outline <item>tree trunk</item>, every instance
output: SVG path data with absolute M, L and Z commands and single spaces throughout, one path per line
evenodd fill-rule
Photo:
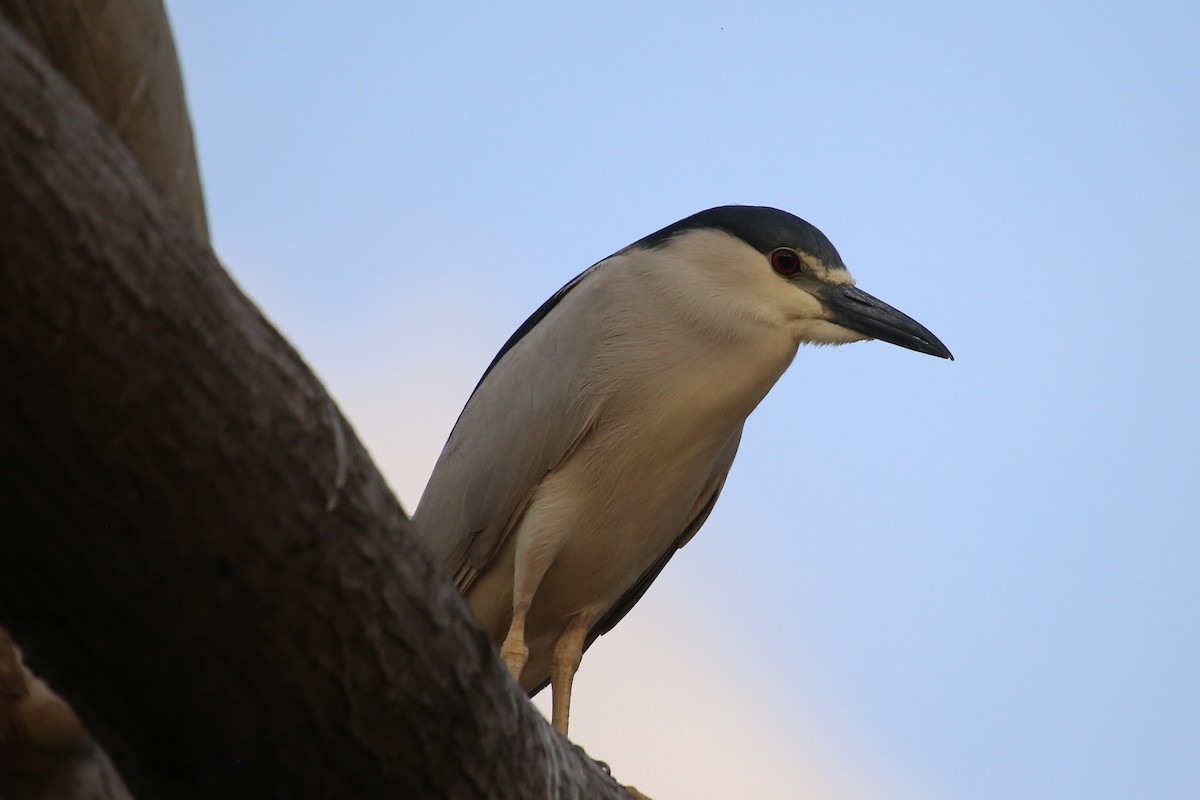
M 107 749 L 136 796 L 155 797 L 620 798 L 624 793 L 603 771 L 550 728 L 512 682 L 460 598 L 413 536 L 407 519 L 344 418 L 301 359 L 236 287 L 197 235 L 196 214 L 172 210 L 110 129 L 9 25 L 0 21 L 0 391 L 0 445 L 5 475 L 0 485 L 0 620 L 24 646 L 30 663 L 64 695 Z

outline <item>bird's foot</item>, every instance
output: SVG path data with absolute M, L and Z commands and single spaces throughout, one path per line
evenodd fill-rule
M 635 800 L 651 800 L 653 799 L 639 791 L 636 787 L 625 785 L 621 787 Z M 606 762 L 596 759 L 592 759 L 594 763 L 598 766 L 608 775 L 612 776 L 612 771 L 610 767 Z M 572 743 L 581 753 L 589 758 L 591 758 L 583 748 L 577 744 Z
M 601 769 L 608 775 L 611 776 L 612 772 L 610 766 L 605 762 L 591 757 L 583 747 L 576 743 L 572 742 L 570 743 L 584 756 L 590 759 Z

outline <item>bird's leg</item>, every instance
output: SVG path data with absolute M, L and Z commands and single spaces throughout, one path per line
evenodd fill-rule
M 507 635 L 500 649 L 500 653 L 514 680 L 519 683 L 521 675 L 529 655 L 529 650 L 524 640 L 524 632 L 526 616 L 529 608 L 528 602 L 514 604 L 512 619 Z
M 525 628 L 527 616 L 538 588 L 552 562 L 561 540 L 561 531 L 558 538 L 547 537 L 541 532 L 544 526 L 540 523 L 539 508 L 533 507 L 514 534 L 517 538 L 513 570 L 512 618 L 507 634 L 500 648 L 501 655 L 514 679 L 520 684 L 521 675 L 529 657 L 529 650 L 525 640 Z
M 568 729 L 570 702 L 574 676 L 580 664 L 587 635 L 596 614 L 584 612 L 573 617 L 554 645 L 551 674 L 552 700 L 552 726 L 565 736 Z

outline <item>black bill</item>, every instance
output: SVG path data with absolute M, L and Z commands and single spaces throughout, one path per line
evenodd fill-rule
M 918 352 L 953 360 L 953 356 L 943 343 L 926 328 L 908 316 L 869 294 L 853 286 L 845 285 L 827 286 L 821 296 L 829 314 L 829 321 L 872 338 L 900 346 Z

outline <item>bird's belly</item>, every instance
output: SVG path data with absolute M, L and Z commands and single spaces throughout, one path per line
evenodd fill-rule
M 531 643 L 544 636 L 551 643 L 572 616 L 582 613 L 600 615 L 616 604 L 625 592 L 672 547 L 694 517 L 713 472 L 713 466 L 731 434 L 714 433 L 681 441 L 648 431 L 638 442 L 598 448 L 606 453 L 584 447 L 544 481 L 527 516 L 541 530 L 521 529 L 517 538 L 545 537 L 544 549 L 553 554 L 534 595 L 527 622 L 527 638 Z M 653 458 L 637 457 L 647 452 L 655 453 Z
M 699 430 L 675 429 L 669 424 L 636 429 L 627 426 L 595 431 L 567 460 L 546 476 L 538 487 L 520 523 L 465 595 L 478 619 L 497 646 L 504 639 L 511 621 L 514 594 L 521 595 L 518 556 L 537 573 L 544 567 L 532 596 L 524 629 L 529 658 L 519 683 L 528 691 L 547 681 L 554 644 L 572 618 L 585 613 L 594 622 L 613 606 L 672 547 L 706 501 L 716 465 L 740 427 L 741 417 L 722 425 L 708 425 Z
M 628 588 L 668 550 L 687 525 L 689 512 L 695 506 L 699 488 L 682 494 L 675 487 L 659 484 L 656 491 L 643 491 L 611 501 L 588 520 L 579 520 L 553 559 L 535 594 L 529 622 L 532 633 L 544 624 L 552 628 L 578 613 L 588 610 L 602 613 L 615 604 Z

